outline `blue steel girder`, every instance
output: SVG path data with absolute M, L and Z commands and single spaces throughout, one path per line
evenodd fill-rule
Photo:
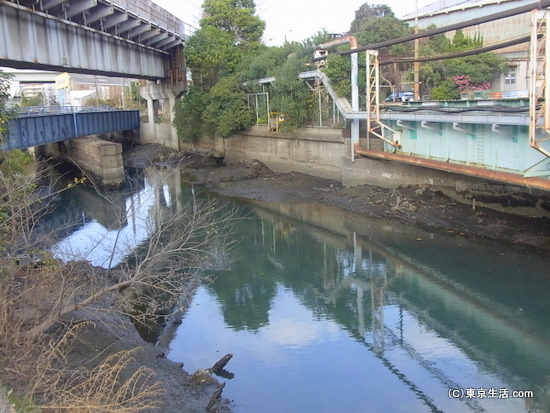
M 58 142 L 77 137 L 103 133 L 135 129 L 140 127 L 139 111 L 135 110 L 121 111 L 109 110 L 111 111 L 83 112 L 60 114 L 52 114 L 37 116 L 27 116 L 14 119 L 8 122 L 8 134 L 6 142 L 0 149 L 4 150 L 21 149 Z
M 184 43 L 185 36 L 164 28 L 120 7 L 106 0 L 81 1 L 71 0 L 53 0 L 37 2 L 33 0 L 22 0 L 16 1 L 0 0 L 0 66 L 19 68 L 32 68 L 90 74 L 101 74 L 109 76 L 132 77 L 153 80 L 168 78 L 171 60 L 170 53 L 175 46 L 181 48 Z M 182 21 L 180 26 L 172 21 L 176 18 L 166 18 L 166 24 L 184 30 Z M 121 27 L 130 23 L 133 28 L 120 34 Z M 137 0 L 137 3 L 151 4 L 162 10 L 148 0 Z

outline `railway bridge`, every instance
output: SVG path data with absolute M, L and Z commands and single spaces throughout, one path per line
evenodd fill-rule
M 184 53 L 185 41 L 194 29 L 168 12 L 149 0 L 16 0 L 0 0 L 0 66 L 21 69 L 30 69 L 142 79 L 145 83 L 140 92 L 147 101 L 149 120 L 140 126 L 141 141 L 153 140 L 157 136 L 163 136 L 164 143 L 177 148 L 177 136 L 174 129 L 159 131 L 158 114 L 161 101 L 167 101 L 171 109 L 176 100 L 187 89 Z

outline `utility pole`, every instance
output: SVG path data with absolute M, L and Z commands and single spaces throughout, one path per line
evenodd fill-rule
M 419 67 L 420 65 L 418 61 L 414 61 L 414 100 L 419 102 L 420 98 L 420 86 Z M 416 6 L 415 29 L 415 33 L 418 33 L 419 30 L 418 25 L 418 0 L 416 0 Z M 415 52 L 415 59 L 417 60 L 419 56 L 419 39 L 415 39 L 415 44 L 414 48 Z
M 96 106 L 99 106 L 99 92 L 98 88 L 97 75 L 94 75 L 95 92 L 96 96 Z

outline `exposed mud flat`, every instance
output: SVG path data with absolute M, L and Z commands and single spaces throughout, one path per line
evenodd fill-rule
M 525 216 L 525 206 L 521 206 L 521 215 L 516 214 L 514 205 L 504 208 L 500 211 L 484 207 L 472 200 L 452 198 L 440 191 L 427 185 L 418 185 L 392 189 L 366 185 L 351 188 L 343 187 L 339 182 L 297 173 L 274 173 L 259 162 L 251 162 L 220 166 L 218 160 L 203 159 L 184 167 L 191 181 L 209 186 L 212 191 L 222 195 L 271 202 L 309 202 L 325 204 L 368 216 L 391 220 L 428 229 L 432 231 L 455 232 L 464 237 L 483 238 L 523 247 L 532 248 L 543 253 L 550 252 L 550 212 L 540 208 L 533 209 L 531 216 Z

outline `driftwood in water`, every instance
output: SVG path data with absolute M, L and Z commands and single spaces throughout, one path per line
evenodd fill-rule
M 226 354 L 226 355 L 213 365 L 213 367 L 209 369 L 209 371 L 216 374 L 221 372 L 233 356 L 232 354 Z
M 220 376 L 228 378 L 233 378 L 233 374 L 228 372 L 224 370 L 224 368 L 233 356 L 232 354 L 227 354 L 224 356 L 209 369 L 206 371 L 211 374 L 213 373 Z M 215 404 L 217 399 L 219 399 L 223 390 L 225 383 L 221 383 L 218 387 L 213 394 L 207 407 L 207 411 L 211 411 Z
M 220 398 L 222 392 L 224 387 L 225 387 L 225 383 L 222 383 L 216 390 L 213 394 L 206 408 L 207 411 L 211 411 L 211 410 L 214 406 L 218 398 Z

